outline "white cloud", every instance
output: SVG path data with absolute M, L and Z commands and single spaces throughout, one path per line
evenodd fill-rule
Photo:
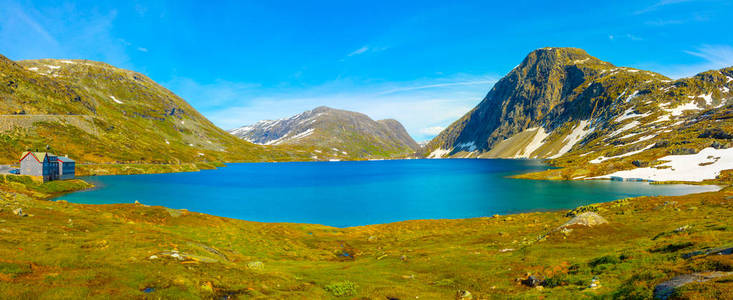
M 446 128 L 442 126 L 433 126 L 431 127 L 422 128 L 420 131 L 420 133 L 427 135 L 433 135 L 433 136 L 437 135 Z
M 358 55 L 362 54 L 368 51 L 369 49 L 369 47 L 365 46 L 362 47 L 348 54 L 347 56 L 351 56 Z
M 715 66 L 712 68 L 720 68 L 724 67 L 733 66 L 733 47 L 726 45 L 703 45 L 699 47 L 694 51 L 685 51 L 685 53 L 702 58 L 709 64 Z
M 679 65 L 649 66 L 648 69 L 653 69 L 660 73 L 672 78 L 676 79 L 693 76 L 701 72 L 729 67 L 733 66 L 733 47 L 726 45 L 702 45 L 693 50 L 683 51 L 702 60 L 700 62 L 691 64 Z
M 642 14 L 654 11 L 666 6 L 674 4 L 676 4 L 693 1 L 695 0 L 661 0 L 652 5 L 642 9 L 634 12 L 634 14 Z
M 143 52 L 148 52 L 148 49 L 143 47 L 138 47 L 137 50 Z

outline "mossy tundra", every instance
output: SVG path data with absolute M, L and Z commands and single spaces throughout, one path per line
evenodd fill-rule
M 23 193 L 3 191 L 0 209 L 0 294 L 10 298 L 109 298 L 118 299 L 141 298 L 189 299 L 200 298 L 306 299 L 449 299 L 469 293 L 474 299 L 529 298 L 567 299 L 572 298 L 651 298 L 655 285 L 681 274 L 710 271 L 729 272 L 733 270 L 733 257 L 729 255 L 704 255 L 707 249 L 733 247 L 733 192 L 730 188 L 717 192 L 675 197 L 641 197 L 594 205 L 591 210 L 606 219 L 609 223 L 591 227 L 573 226 L 557 230 L 573 216 L 566 211 L 542 212 L 457 220 L 421 220 L 346 228 L 336 228 L 312 224 L 257 223 L 141 204 L 85 205 L 56 201 L 37 200 Z M 675 291 L 680 298 L 726 298 L 733 287 L 733 275 L 705 282 L 689 284 Z M 530 275 L 542 282 L 537 288 L 522 284 Z M 25 217 L 15 213 L 20 207 Z

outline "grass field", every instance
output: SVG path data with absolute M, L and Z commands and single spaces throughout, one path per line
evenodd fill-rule
M 678 275 L 704 271 L 733 272 L 733 258 L 729 255 L 701 255 L 684 259 L 684 254 L 709 248 L 733 247 L 733 190 L 729 188 L 718 192 L 675 197 L 642 197 L 595 205 L 583 209 L 597 212 L 610 223 L 592 227 L 572 226 L 565 230 L 556 230 L 568 220 L 567 211 L 545 212 L 456 220 L 421 220 L 347 228 L 336 228 L 318 225 L 257 223 L 141 204 L 87 205 L 41 200 L 35 195 L 5 189 L 0 204 L 0 293 L 8 298 L 145 298 L 184 299 L 188 298 L 377 299 L 452 299 L 469 292 L 474 299 L 515 298 L 650 298 L 655 285 Z M 731 298 L 733 275 L 706 282 L 688 285 L 678 290 L 676 296 L 684 298 Z M 545 279 L 542 287 L 529 287 L 521 283 L 529 274 Z M 595 277 L 598 288 L 589 288 Z M 22 207 L 23 217 L 14 211 Z

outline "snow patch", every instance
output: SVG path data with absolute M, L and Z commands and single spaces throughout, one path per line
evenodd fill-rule
M 452 151 L 446 149 L 438 148 L 429 154 L 427 158 L 441 158 L 446 155 L 450 153 Z
M 650 113 L 648 112 L 644 114 L 638 114 L 634 113 L 632 108 L 630 108 L 626 110 L 621 116 L 617 117 L 616 122 L 621 122 L 624 120 L 632 118 L 641 117 L 645 117 L 650 115 Z
M 63 63 L 68 64 L 72 64 L 75 62 L 68 60 L 62 60 L 59 62 Z
M 656 181 L 693 181 L 697 182 L 709 179 L 714 179 L 719 175 L 722 170 L 733 169 L 733 148 L 724 149 L 706 148 L 696 154 L 686 155 L 672 155 L 657 159 L 660 161 L 668 161 L 660 166 L 667 168 L 660 169 L 652 167 L 638 168 L 630 170 L 620 171 L 595 178 L 609 178 L 613 177 L 630 178 L 637 178 Z
M 310 128 L 306 130 L 287 139 L 289 140 L 296 139 L 300 139 L 306 137 L 310 135 L 314 132 L 314 128 Z
M 53 65 L 46 65 L 48 64 L 44 65 L 48 68 L 53 69 L 59 69 L 62 67 Z
M 537 131 L 530 142 L 524 149 L 514 156 L 514 158 L 529 158 L 531 154 L 543 145 L 543 141 L 549 134 L 545 131 L 543 127 L 534 127 L 526 130 L 529 131 L 533 130 Z
M 615 136 L 623 132 L 631 129 L 637 127 L 640 123 L 637 121 L 633 121 L 623 126 L 609 135 L 611 137 Z
M 569 135 L 565 137 L 563 146 L 558 152 L 558 153 L 549 158 L 554 159 L 570 151 L 575 144 L 576 144 L 595 129 L 595 128 L 589 126 L 589 120 L 583 120 L 577 125 Z M 588 129 L 584 128 L 589 127 Z
M 472 152 L 476 150 L 477 148 L 475 144 L 476 143 L 472 141 L 470 142 L 465 142 L 458 145 L 455 147 L 469 152 Z
M 712 93 L 707 94 L 700 95 L 697 97 L 700 97 L 704 99 L 707 105 L 712 105 L 713 101 L 712 97 Z
M 639 90 L 635 91 L 630 95 L 626 98 L 625 102 L 627 102 L 627 103 L 631 101 L 631 100 L 637 96 L 639 91 L 637 91 Z
M 694 101 L 693 102 L 689 102 L 671 109 L 668 109 L 664 108 L 663 110 L 670 113 L 673 116 L 677 116 L 681 115 L 684 111 L 689 110 L 698 110 L 700 109 Z
M 124 103 L 113 96 L 110 95 L 109 97 L 115 102 L 119 104 L 123 104 Z
M 633 155 L 640 153 L 653 147 L 654 145 L 655 144 L 651 144 L 639 150 L 628 152 L 620 155 L 608 157 L 601 156 L 595 159 L 590 161 L 590 163 L 597 164 L 601 162 L 606 160 L 613 159 L 630 156 Z

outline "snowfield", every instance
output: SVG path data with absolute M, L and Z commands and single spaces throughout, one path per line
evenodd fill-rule
M 657 159 L 660 161 L 668 161 L 657 167 L 647 167 L 621 171 L 593 178 L 603 178 L 620 177 L 625 179 L 634 178 L 656 181 L 685 181 L 698 182 L 709 179 L 714 179 L 719 175 L 722 170 L 733 169 L 733 148 L 725 149 L 705 148 L 696 154 L 686 155 L 672 155 Z
M 429 154 L 427 158 L 441 158 L 451 152 L 451 150 L 449 150 L 438 148 Z
M 545 131 L 543 127 L 536 127 L 527 129 L 527 131 L 537 130 L 537 131 L 528 145 L 513 158 L 529 158 L 531 154 L 544 144 L 544 140 L 549 134 Z
M 565 154 L 571 150 L 574 145 L 575 145 L 593 131 L 596 129 L 592 127 L 588 127 L 587 131 L 585 128 L 591 123 L 587 120 L 584 120 L 579 123 L 569 135 L 565 137 L 563 146 L 558 152 L 558 153 L 550 157 L 552 159 L 559 157 Z

